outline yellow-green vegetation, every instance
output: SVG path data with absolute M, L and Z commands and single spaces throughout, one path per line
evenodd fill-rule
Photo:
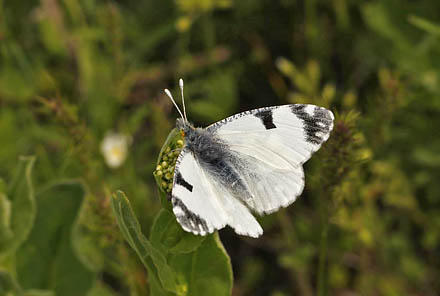
M 177 159 L 182 149 L 184 144 L 184 140 L 180 133 L 179 129 L 173 129 L 168 136 L 159 154 L 156 167 L 153 173 L 156 180 L 158 186 L 162 191 L 166 193 L 170 193 L 172 189 L 174 172 L 175 167 Z
M 219 295 L 306 295 L 439 295 L 440 289 L 440 2 L 435 0 L 277 0 L 166 0 L 160 1 L 22 0 L 0 2 L 0 295 L 60 295 L 64 296 Z M 292 103 L 310 103 L 331 109 L 335 115 L 334 129 L 328 141 L 305 165 L 305 190 L 295 203 L 279 212 L 258 218 L 265 232 L 259 240 L 238 236 L 228 227 L 205 238 L 186 233 L 177 222 L 166 197 L 171 188 L 174 166 L 183 140 L 174 126 L 177 113 L 162 89 L 169 87 L 179 102 L 178 78 L 184 78 L 188 119 L 202 128 L 235 113 L 259 107 Z

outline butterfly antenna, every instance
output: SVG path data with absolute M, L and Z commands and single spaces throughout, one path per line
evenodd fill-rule
M 179 79 L 179 85 L 181 92 L 182 101 L 183 107 L 183 111 L 185 119 L 186 122 L 187 120 L 186 109 L 184 99 L 184 86 L 183 79 Z
M 164 89 L 164 91 L 169 98 L 170 98 L 180 115 L 185 122 L 185 119 L 181 111 L 173 98 L 171 93 L 168 89 Z

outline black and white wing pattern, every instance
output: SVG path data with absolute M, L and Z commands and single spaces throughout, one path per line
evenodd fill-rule
M 334 114 L 330 111 L 320 106 L 301 104 L 286 105 L 261 108 L 243 112 L 232 116 L 210 125 L 207 129 L 215 133 L 218 137 L 246 154 L 257 155 L 266 159 L 273 165 L 277 165 L 281 168 L 285 168 L 286 162 L 294 166 L 302 164 L 309 159 L 312 154 L 320 148 L 322 144 L 327 140 L 333 128 Z M 268 150 L 273 151 L 275 155 L 267 154 Z
M 180 154 L 176 163 L 174 178 L 173 182 L 172 199 L 173 211 L 180 225 L 187 231 L 197 234 L 204 235 L 212 232 L 217 229 L 221 229 L 226 225 L 233 227 L 238 234 L 247 235 L 253 237 L 258 237 L 263 231 L 260 225 L 246 207 L 240 201 L 235 198 L 223 187 L 218 185 L 205 171 L 194 156 L 193 153 L 186 148 Z
M 250 211 L 251 210 L 261 214 L 273 212 L 292 203 L 301 194 L 304 187 L 304 175 L 302 165 L 327 140 L 332 129 L 334 116 L 330 110 L 312 105 L 294 104 L 256 109 L 231 116 L 206 128 L 211 138 L 218 142 L 226 158 L 221 163 L 233 177 L 220 180 L 223 175 L 215 174 L 186 146 L 181 152 L 176 163 L 172 194 L 173 211 L 178 221 L 186 231 L 204 235 L 229 225 L 239 234 L 257 237 L 264 232 Z
M 214 133 L 228 148 L 231 152 L 235 153 L 237 161 L 234 165 L 239 174 L 246 184 L 251 197 L 244 200 L 248 207 L 260 214 L 273 212 L 292 203 L 302 193 L 304 186 L 304 175 L 302 165 L 328 139 L 333 126 L 334 117 L 332 112 L 324 108 L 312 105 L 293 104 L 288 105 L 269 107 L 252 110 L 237 114 L 209 126 L 208 130 Z

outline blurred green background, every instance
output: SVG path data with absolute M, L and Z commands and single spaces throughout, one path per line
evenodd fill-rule
M 440 286 L 440 2 L 433 0 L 166 0 L 160 1 L 36 0 L 0 1 L 0 295 L 160 295 L 152 290 L 152 279 L 137 256 L 123 240 L 111 207 L 111 193 L 120 188 L 126 193 L 145 235 L 149 235 L 155 217 L 163 206 L 152 175 L 159 152 L 178 115 L 162 90 L 169 87 L 178 99 L 177 78 L 184 78 L 188 118 L 197 125 L 204 126 L 238 112 L 253 108 L 288 103 L 310 103 L 329 108 L 335 113 L 335 128 L 328 142 L 305 166 L 306 184 L 304 193 L 293 205 L 274 214 L 259 218 L 265 232 L 260 239 L 240 237 L 230 229 L 220 231 L 220 238 L 231 259 L 234 281 L 231 295 L 439 295 Z

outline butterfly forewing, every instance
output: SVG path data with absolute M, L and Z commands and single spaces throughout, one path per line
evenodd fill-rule
M 211 183 L 193 155 L 188 149 L 184 149 L 180 154 L 176 164 L 173 183 L 172 198 L 173 211 L 178 221 L 186 231 L 192 232 L 196 234 L 203 234 L 210 233 L 214 230 L 225 226 L 226 216 L 222 206 L 216 198 L 206 198 L 214 195 L 214 190 Z
M 271 163 L 279 163 L 280 158 L 294 166 L 301 164 L 308 160 L 313 152 L 317 151 L 323 142 L 327 140 L 333 127 L 333 121 L 334 117 L 331 111 L 324 108 L 312 105 L 296 104 L 286 105 L 262 108 L 248 111 L 231 116 L 208 127 L 211 130 L 221 139 L 228 143 L 232 148 L 241 149 L 243 153 L 254 155 L 264 155 L 270 159 L 272 155 L 268 156 L 267 150 L 276 152 L 276 156 Z M 249 147 L 253 147 L 249 153 Z
M 172 199 L 173 211 L 178 221 L 186 231 L 192 232 L 196 234 L 204 235 L 212 232 L 216 229 L 222 228 L 226 225 L 230 225 L 237 233 L 254 237 L 259 236 L 262 232 L 261 227 L 246 207 L 238 200 L 232 196 L 224 186 L 215 180 L 205 171 L 191 151 L 184 149 L 181 153 L 176 163 L 172 194 Z

